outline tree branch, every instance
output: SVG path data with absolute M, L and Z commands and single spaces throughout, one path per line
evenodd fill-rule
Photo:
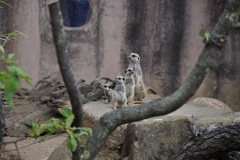
M 73 111 L 75 117 L 74 121 L 72 125 L 76 127 L 82 127 L 83 115 L 82 105 L 80 97 L 80 93 L 74 80 L 72 72 L 70 68 L 68 53 L 66 42 L 65 33 L 63 27 L 63 22 L 61 14 L 60 7 L 58 2 L 49 5 L 49 9 L 51 21 L 53 37 L 55 45 L 57 56 L 58 62 L 62 76 L 64 82 L 68 92 L 72 107 L 72 111 Z M 73 152 L 73 160 L 76 159 L 80 159 L 78 156 L 77 152 L 80 152 L 80 147 L 78 143 L 78 146 L 75 152 Z
M 180 160 L 189 160 L 193 159 L 197 160 L 208 159 L 212 157 L 214 157 L 220 152 L 224 152 L 235 151 L 239 150 L 240 129 L 240 125 L 238 122 L 237 124 L 233 124 L 222 127 L 219 127 L 211 129 L 202 127 L 198 132 L 202 134 L 196 134 L 189 140 L 184 144 L 180 151 L 173 159 Z M 197 131 L 193 131 L 194 133 Z
M 226 16 L 236 14 L 240 12 L 240 0 L 229 0 L 223 13 L 220 18 L 218 22 L 215 26 L 211 34 L 211 37 L 208 44 L 207 43 L 199 57 L 199 58 L 190 75 L 184 84 L 175 92 L 171 95 L 165 98 L 157 100 L 154 100 L 148 103 L 133 107 L 129 107 L 125 108 L 105 114 L 100 118 L 100 122 L 93 132 L 93 136 L 89 138 L 86 145 L 85 150 L 90 152 L 89 160 L 93 159 L 107 140 L 109 135 L 114 131 L 116 127 L 128 123 L 138 121 L 155 116 L 165 115 L 172 112 L 176 110 L 188 100 L 195 93 L 205 77 L 209 69 L 216 59 L 217 55 L 224 45 L 225 44 L 230 31 L 231 31 L 233 23 L 230 16 Z M 80 155 L 79 157 L 84 157 Z

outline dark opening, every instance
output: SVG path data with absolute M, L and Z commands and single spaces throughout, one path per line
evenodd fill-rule
M 63 19 L 63 22 L 64 26 L 71 27 L 79 27 L 83 26 L 88 23 L 91 17 L 92 7 L 89 1 L 87 0 L 59 0 Z

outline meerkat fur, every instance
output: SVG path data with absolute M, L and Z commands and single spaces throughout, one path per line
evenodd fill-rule
M 127 57 L 129 62 L 128 68 L 133 68 L 134 72 L 133 77 L 135 81 L 135 98 L 138 100 L 144 100 L 147 96 L 147 90 L 145 86 L 143 81 L 143 77 L 142 70 L 140 64 L 140 56 L 136 53 L 132 53 Z
M 112 103 L 115 96 L 114 95 L 113 91 L 110 86 L 110 84 L 104 84 L 100 87 L 104 90 L 104 94 L 106 99 L 105 104 Z
M 136 104 L 143 104 L 143 102 L 141 101 L 134 101 L 135 91 L 135 81 L 133 77 L 134 72 L 133 68 L 127 68 L 125 71 L 125 79 L 124 83 L 126 88 L 126 94 L 127 102 L 129 105 Z
M 116 79 L 116 85 L 114 89 L 114 90 L 116 94 L 115 101 L 113 107 L 113 109 L 122 108 L 127 106 L 126 90 L 124 83 L 125 79 L 125 78 L 121 76 L 117 76 Z

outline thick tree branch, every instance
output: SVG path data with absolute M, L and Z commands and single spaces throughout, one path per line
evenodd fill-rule
M 0 156 L 1 158 L 2 148 L 1 149 L 2 146 L 4 133 L 5 123 L 4 116 L 4 112 L 2 100 L 2 93 L 0 89 Z
M 54 39 L 57 56 L 58 62 L 63 79 L 64 82 L 68 92 L 72 107 L 72 110 L 75 116 L 74 123 L 73 121 L 73 126 L 79 127 L 82 126 L 83 115 L 81 99 L 80 98 L 80 94 L 72 74 L 70 67 L 68 54 L 66 38 L 65 37 L 65 33 L 63 28 L 63 24 L 59 3 L 57 2 L 58 3 L 53 3 L 49 5 L 49 7 L 51 22 L 53 35 L 53 39 Z M 80 159 L 78 156 L 77 152 L 81 152 L 79 150 L 79 144 L 77 149 L 73 154 L 73 159 Z
M 183 160 L 189 160 L 193 159 L 197 160 L 208 159 L 212 157 L 216 157 L 216 155 L 220 152 L 224 152 L 235 151 L 239 150 L 240 133 L 240 125 L 238 122 L 237 124 L 233 124 L 222 127 L 219 127 L 211 129 L 202 127 L 197 132 L 201 134 L 195 134 L 191 139 L 187 141 L 181 149 L 179 153 L 172 159 Z M 197 131 L 193 130 L 194 134 Z
M 224 11 L 214 29 L 213 29 L 209 43 L 207 43 L 199 57 L 199 58 L 190 75 L 184 84 L 175 92 L 171 95 L 165 98 L 157 100 L 154 100 L 148 103 L 139 106 L 133 107 L 129 107 L 108 113 L 107 113 L 100 118 L 100 121 L 93 133 L 93 137 L 89 138 L 87 143 L 85 149 L 90 152 L 90 157 L 87 159 L 93 159 L 107 140 L 109 135 L 114 131 L 116 127 L 128 123 L 137 121 L 155 116 L 159 116 L 167 114 L 172 112 L 179 108 L 195 93 L 202 82 L 212 64 L 214 64 L 217 55 L 226 42 L 229 32 L 233 29 L 232 24 L 233 26 L 232 16 L 236 16 L 240 11 L 240 0 L 229 0 Z

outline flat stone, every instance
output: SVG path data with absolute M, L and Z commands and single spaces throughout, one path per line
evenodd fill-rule
M 39 142 L 40 138 L 36 139 L 32 138 L 27 138 L 23 140 L 17 142 L 18 147 L 20 152 L 21 159 L 26 160 L 47 160 L 48 158 L 55 149 L 59 147 L 62 143 L 63 142 L 68 138 L 67 134 L 62 134 L 60 135 L 51 137 L 43 142 Z M 8 143 L 10 144 L 3 145 L 3 153 L 1 159 L 6 160 L 10 160 L 19 159 L 18 156 L 14 143 Z M 4 142 L 8 142 L 16 140 L 20 138 L 7 137 L 4 137 Z M 11 152 L 4 152 L 6 151 L 10 151 L 11 149 Z

